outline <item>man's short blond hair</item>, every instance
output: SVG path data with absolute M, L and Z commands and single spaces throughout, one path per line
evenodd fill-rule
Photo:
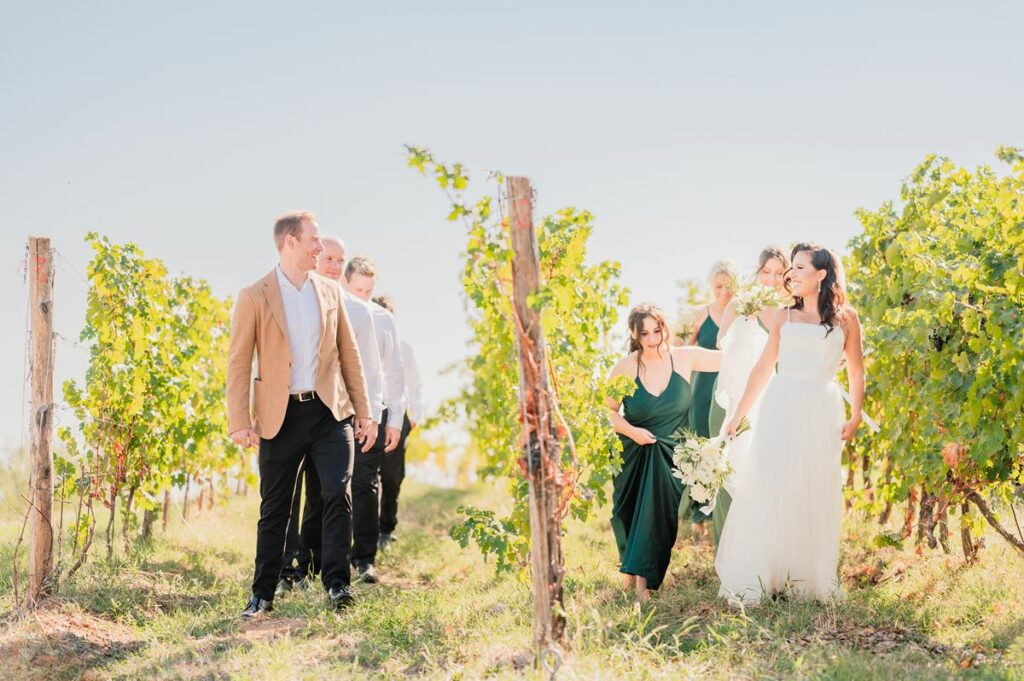
M 285 237 L 289 235 L 299 238 L 301 237 L 302 223 L 307 220 L 312 223 L 316 223 L 316 215 L 311 211 L 290 211 L 280 215 L 276 220 L 274 227 L 274 238 L 275 244 L 279 251 L 283 246 Z
M 347 264 L 345 270 L 345 278 L 350 280 L 353 275 L 360 275 L 368 277 L 376 277 L 378 273 L 377 267 L 374 261 L 369 256 L 355 256 Z

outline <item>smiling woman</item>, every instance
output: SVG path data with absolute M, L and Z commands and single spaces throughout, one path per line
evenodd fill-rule
M 670 348 L 668 327 L 664 311 L 653 305 L 645 304 L 635 307 L 629 314 L 629 354 L 620 360 L 612 372 L 611 377 L 632 375 L 635 382 L 635 392 L 620 401 L 608 397 L 611 421 L 623 447 L 621 471 L 613 478 L 613 503 L 611 524 L 615 535 L 624 587 L 635 590 L 641 599 L 649 598 L 649 589 L 659 589 L 667 570 L 677 532 L 679 507 L 683 492 L 681 481 L 673 475 L 673 436 L 688 420 L 692 402 L 692 390 L 687 377 L 695 370 L 717 370 L 721 353 L 694 347 Z
M 746 462 L 735 473 L 735 494 L 720 540 L 716 566 L 721 581 L 720 594 L 734 604 L 756 605 L 766 596 L 783 591 L 824 601 L 842 596 L 837 572 L 842 506 L 840 460 L 845 440 L 851 439 L 860 423 L 864 384 L 860 326 L 854 311 L 846 306 L 840 266 L 834 253 L 815 244 L 799 243 L 793 250 L 789 289 L 796 301 L 792 307 L 776 312 L 769 327 L 769 337 L 763 353 L 751 373 L 743 395 L 724 432 L 734 436 L 741 421 L 752 410 L 753 429 L 747 454 L 731 457 Z M 853 405 L 851 419 L 845 422 L 842 394 L 834 376 L 845 355 Z M 765 398 L 754 407 L 763 389 Z

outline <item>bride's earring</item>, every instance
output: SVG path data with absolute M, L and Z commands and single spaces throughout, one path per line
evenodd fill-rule
M 821 282 L 820 279 L 817 283 L 817 292 L 819 292 L 820 294 L 821 288 Z

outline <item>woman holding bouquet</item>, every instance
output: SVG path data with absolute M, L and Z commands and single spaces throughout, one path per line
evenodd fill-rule
M 687 424 L 692 403 L 692 390 L 687 378 L 695 371 L 712 372 L 718 369 L 721 352 L 695 347 L 670 348 L 668 326 L 664 312 L 659 307 L 644 304 L 633 309 L 627 318 L 630 332 L 629 354 L 617 363 L 610 376 L 633 376 L 636 391 L 619 402 L 609 398 L 608 403 L 612 423 L 623 445 L 623 467 L 613 482 L 612 528 L 615 535 L 625 587 L 635 589 L 639 599 L 649 598 L 649 590 L 659 588 L 666 572 L 677 533 L 679 507 L 682 494 L 682 482 L 672 474 L 675 432 Z
M 753 317 L 763 334 L 759 334 L 763 344 L 767 339 L 769 322 L 777 307 L 790 298 L 785 286 L 785 275 L 790 266 L 789 258 L 780 247 L 772 245 L 766 247 L 761 251 L 755 276 L 755 285 L 776 291 L 777 305 L 754 306 L 759 308 Z M 723 312 L 716 339 L 716 347 L 725 350 L 727 335 L 737 317 L 743 318 L 751 316 L 736 313 L 739 301 L 734 295 Z M 711 436 L 718 436 L 726 418 L 726 410 L 719 400 L 717 381 L 709 413 L 709 428 Z M 740 394 L 734 397 L 738 401 Z
M 777 311 L 770 322 L 768 343 L 750 375 L 742 397 L 724 430 L 727 435 L 733 434 L 761 394 L 745 464 L 736 474 L 732 506 L 723 531 L 715 566 L 721 581 L 720 594 L 732 603 L 757 604 L 764 595 L 791 589 L 797 594 L 825 600 L 841 594 L 837 574 L 842 503 L 841 455 L 845 440 L 852 438 L 860 423 L 864 391 L 864 378 L 860 323 L 854 310 L 846 305 L 841 265 L 835 254 L 815 244 L 801 243 L 794 247 L 788 288 L 795 302 L 790 307 Z M 842 392 L 834 377 L 845 354 L 852 398 L 852 418 L 845 420 Z
M 711 303 L 694 311 L 695 331 L 687 343 L 711 350 L 717 349 L 717 340 L 720 323 L 734 293 L 739 277 L 736 266 L 730 260 L 719 260 L 713 266 L 708 277 L 712 298 Z M 697 370 L 692 377 L 692 405 L 689 416 L 689 429 L 701 437 L 708 437 L 713 434 L 709 429 L 709 414 L 713 400 L 714 385 L 717 378 L 717 372 L 707 372 Z M 707 530 L 699 528 L 709 517 L 700 510 L 700 504 L 690 501 L 688 505 L 695 528 L 706 537 Z
M 788 255 L 778 246 L 768 246 L 760 252 L 753 286 L 742 289 L 730 302 L 723 314 L 717 337 L 717 346 L 723 350 L 722 366 L 715 383 L 709 415 L 709 429 L 711 436 L 719 435 L 725 422 L 729 404 L 734 410 L 738 403 L 750 372 L 761 353 L 768 338 L 768 325 L 777 308 L 790 298 L 785 286 L 784 277 L 790 266 Z M 731 503 L 731 495 L 723 488 L 719 493 L 711 523 L 712 536 L 717 547 Z M 737 317 L 740 321 L 734 327 Z

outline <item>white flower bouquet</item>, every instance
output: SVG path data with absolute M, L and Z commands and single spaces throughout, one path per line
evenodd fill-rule
M 756 281 L 741 287 L 734 297 L 736 314 L 742 317 L 749 317 L 769 308 L 779 307 L 784 303 L 783 299 L 775 288 L 762 285 Z
M 719 492 L 733 471 L 726 456 L 726 451 L 733 438 L 722 436 L 707 438 L 700 437 L 689 431 L 681 430 L 676 435 L 677 443 L 674 449 L 673 461 L 675 465 L 674 476 L 682 480 L 689 488 L 690 497 L 701 505 L 702 513 L 709 514 L 714 510 Z M 738 436 L 750 428 L 750 422 L 744 417 L 741 422 L 736 434 Z

